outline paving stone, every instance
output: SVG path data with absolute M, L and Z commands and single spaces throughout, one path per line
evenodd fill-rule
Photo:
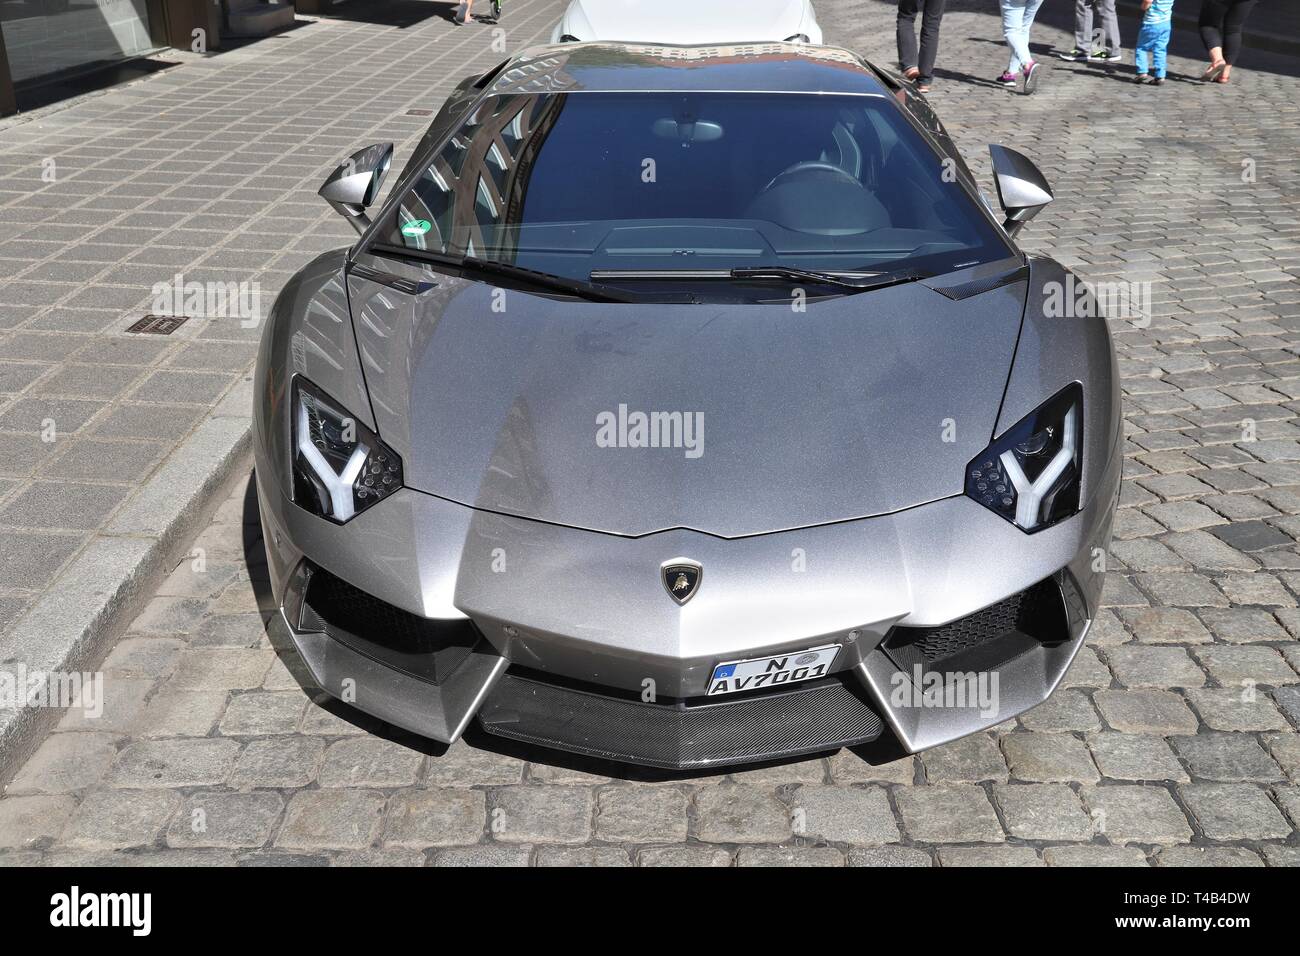
M 404 745 L 372 737 L 357 737 L 337 741 L 329 746 L 317 778 L 320 786 L 344 788 L 361 787 L 396 787 L 413 785 L 419 777 L 424 758 L 423 754 Z
M 1243 570 L 1252 571 L 1258 568 L 1256 562 L 1211 533 L 1203 530 L 1168 534 L 1163 540 L 1174 551 L 1197 569 L 1217 571 Z M 1230 529 L 1233 525 L 1221 525 L 1221 529 Z
M 213 786 L 223 784 L 231 773 L 240 747 L 236 741 L 228 740 L 186 738 L 134 742 L 121 751 L 107 777 L 108 785 L 119 788 L 163 788 Z
M 1162 849 L 1156 855 L 1157 866 L 1234 867 L 1246 866 L 1253 867 L 1261 867 L 1265 865 L 1258 854 L 1244 848 L 1234 847 L 1175 846 Z
M 986 734 L 974 734 L 925 751 L 921 756 L 927 780 L 932 783 L 973 783 L 988 780 L 1003 782 L 1007 780 L 1007 767 L 996 741 Z
M 1280 786 L 1274 788 L 1274 795 L 1277 802 L 1294 827 L 1300 830 L 1300 787 L 1292 786 Z
M 488 814 L 488 826 L 494 840 L 507 843 L 548 843 L 577 844 L 585 842 L 591 838 L 594 800 L 590 789 L 582 787 L 543 785 L 503 787 L 495 792 L 493 805 Z
M 821 784 L 825 781 L 827 770 L 824 760 L 819 758 L 785 762 L 749 770 L 733 769 L 729 776 L 735 782 L 763 788 L 799 783 Z
M 1009 867 L 1040 866 L 1044 865 L 1033 848 L 1026 846 L 987 846 L 983 847 L 939 847 L 938 854 L 940 865 L 946 867 Z
M 1273 844 L 1263 844 L 1261 848 L 1268 866 L 1275 867 L 1300 867 L 1300 847 L 1294 846 L 1281 846 Z
M 597 839 L 620 843 L 684 842 L 688 829 L 688 800 L 685 793 L 674 787 L 614 786 L 604 788 L 598 793 L 597 813 L 595 825 Z
M 863 789 L 842 787 L 801 786 L 791 795 L 793 830 L 796 836 L 819 838 L 832 842 L 859 845 L 872 845 L 898 842 L 901 837 L 886 792 L 880 788 Z
M 170 737 L 175 736 L 204 737 L 212 730 L 227 704 L 228 694 L 224 691 L 192 691 L 173 689 L 169 683 L 148 702 L 135 732 L 142 737 Z
M 1180 607 L 1226 607 L 1230 602 L 1208 577 L 1193 573 L 1156 572 L 1137 575 L 1138 584 L 1160 605 Z
M 1294 731 L 1261 735 L 1261 741 L 1268 750 L 1270 754 L 1288 776 L 1294 781 L 1300 780 L 1300 737 Z
M 1288 686 L 1275 689 L 1272 693 L 1275 704 L 1289 720 L 1293 724 L 1300 726 L 1300 687 Z
M 832 779 L 838 783 L 885 783 L 912 784 L 915 774 L 915 758 L 910 756 L 879 764 L 872 764 L 850 749 L 842 749 L 829 759 L 830 772 Z
M 230 698 L 219 726 L 219 732 L 226 736 L 248 736 L 292 733 L 297 728 L 307 704 L 307 698 L 300 692 L 289 691 L 277 693 L 254 692 L 237 694 Z
M 1182 697 L 1169 691 L 1153 690 L 1107 690 L 1097 692 L 1094 699 L 1100 712 L 1112 728 L 1125 733 L 1166 735 L 1195 733 L 1197 728 L 1196 716 L 1189 710 Z
M 1125 566 L 1134 571 L 1158 571 L 1173 570 L 1182 571 L 1191 570 L 1192 564 L 1157 540 L 1146 538 L 1124 540 L 1112 542 L 1111 552 L 1123 562 Z
M 1148 644 L 1195 644 L 1212 642 L 1212 636 L 1198 618 L 1189 611 L 1175 608 L 1149 608 L 1135 611 L 1124 611 L 1124 620 L 1138 641 Z
M 284 822 L 275 841 L 277 847 L 292 849 L 360 849 L 371 846 L 379 834 L 385 800 L 382 794 L 363 790 L 314 790 L 297 792 L 290 800 Z
M 514 847 L 510 846 L 479 845 L 474 846 L 444 849 L 437 852 L 432 865 L 438 867 L 528 867 L 530 863 L 532 848 L 527 846 Z
M 256 793 L 196 793 L 187 798 L 179 813 L 174 817 L 167 833 L 167 844 L 172 847 L 256 848 L 267 843 L 284 807 L 284 802 L 277 793 L 260 792 Z
M 1188 692 L 1188 700 L 1196 709 L 1207 726 L 1213 730 L 1232 731 L 1259 731 L 1288 729 L 1288 723 L 1265 694 L 1248 688 L 1214 689 L 1205 688 Z
M 700 789 L 694 797 L 694 829 L 696 838 L 706 843 L 774 843 L 788 840 L 792 835 L 790 811 L 771 794 L 750 786 L 738 784 L 721 784 Z
M 1093 832 L 1092 823 L 1073 790 L 1063 784 L 1006 784 L 993 787 L 995 799 L 1000 809 L 1009 836 L 1029 840 L 1066 841 L 1085 841 L 1091 839 Z
M 1169 792 L 1162 788 L 1130 785 L 1085 787 L 1080 794 L 1098 832 L 1113 844 L 1172 844 L 1188 842 L 1193 833 L 1185 816 Z
M 525 763 L 516 758 L 472 747 L 461 740 L 450 746 L 445 753 L 429 757 L 426 765 L 424 783 L 429 786 L 444 787 L 498 786 L 521 783 Z
M 486 798 L 481 790 L 443 789 L 398 792 L 389 801 L 383 835 L 384 845 L 414 849 L 472 844 L 480 841 L 485 834 L 486 812 Z
M 72 796 L 43 794 L 28 796 L 10 796 L 0 800 L 0 850 L 19 850 L 29 848 L 52 840 L 57 837 L 77 806 L 77 802 Z M 0 856 L 0 868 L 5 865 L 5 856 Z
M 892 845 L 850 849 L 848 856 L 848 865 L 858 867 L 933 867 L 933 861 L 928 853 L 922 849 Z
M 1234 605 L 1258 605 L 1280 607 L 1295 607 L 1295 600 L 1276 577 L 1261 571 L 1253 574 L 1238 574 L 1226 575 L 1218 580 L 1219 587 Z
M 630 867 L 632 863 L 628 852 L 623 849 L 611 847 L 576 847 L 542 846 L 537 849 L 536 862 L 537 867 Z
M 1025 728 L 1032 731 L 1050 732 L 1090 731 L 1100 728 L 1100 722 L 1088 696 L 1081 691 L 1061 689 L 1042 703 L 1020 716 L 1020 721 Z
M 178 639 L 133 637 L 122 639 L 109 654 L 101 668 L 107 677 L 112 676 L 128 679 L 160 679 L 170 674 L 184 646 L 184 642 Z
M 1093 757 L 1103 776 L 1112 779 L 1126 781 L 1157 781 L 1166 780 L 1184 782 L 1189 779 L 1167 742 L 1160 737 L 1126 733 L 1106 732 L 1089 736 L 1088 743 Z
M 1232 643 L 1248 643 L 1286 640 L 1288 635 L 1269 612 L 1257 609 L 1233 608 L 1229 609 L 1205 609 L 1200 612 L 1205 623 L 1220 640 Z
M 1213 529 L 1212 533 L 1237 552 L 1254 552 L 1277 546 L 1291 544 L 1291 538 L 1262 521 L 1235 521 L 1232 523 L 1219 526 Z
M 1145 513 L 1172 531 L 1188 531 L 1225 523 L 1225 519 L 1207 507 L 1194 501 L 1177 501 L 1157 504 L 1144 508 Z
M 782 847 L 746 846 L 737 851 L 736 866 L 743 867 L 840 867 L 845 866 L 845 857 L 839 850 L 829 847 Z
M 905 830 L 913 840 L 930 843 L 1001 842 L 1005 839 L 996 815 L 983 789 L 977 786 L 956 784 L 900 789 L 894 793 Z
M 1206 837 L 1213 840 L 1285 839 L 1293 830 L 1263 789 L 1249 784 L 1215 783 L 1211 784 L 1190 784 L 1179 786 L 1180 795 Z
M 1062 679 L 1060 687 L 1067 688 L 1087 687 L 1094 688 L 1105 688 L 1111 685 L 1113 677 L 1106 665 L 1098 658 L 1097 653 L 1092 647 L 1085 646 L 1081 648 Z
M 421 851 L 395 848 L 369 849 L 341 852 L 332 859 L 331 866 L 343 868 L 363 867 L 367 868 L 392 867 L 408 868 L 426 866 L 425 854 Z
M 62 843 L 73 848 L 116 849 L 153 845 L 160 836 L 165 826 L 181 804 L 181 796 L 169 790 L 97 790 L 87 795 L 69 821 L 61 837 Z
M 1208 645 L 1192 651 L 1213 680 L 1224 686 L 1245 686 L 1255 684 L 1270 686 L 1286 685 L 1300 682 L 1300 678 L 1276 649 L 1258 645 Z
M 1014 733 L 1003 737 L 1001 743 L 1011 770 L 1011 776 L 1017 780 L 1042 783 L 1075 781 L 1094 782 L 1100 778 L 1084 743 L 1070 734 Z
M 185 651 L 169 684 L 173 689 L 204 691 L 251 689 L 260 687 L 274 655 L 269 651 L 241 649 L 206 648 Z
M 19 771 L 5 792 L 11 796 L 40 793 L 49 794 L 77 791 L 97 784 L 105 775 L 117 755 L 117 738 L 111 734 L 88 732 L 52 734 L 40 745 L 35 753 Z
M 1186 650 L 1180 647 L 1132 645 L 1124 645 L 1107 649 L 1106 657 L 1112 671 L 1121 685 L 1131 688 L 1164 688 L 1201 687 L 1205 682 L 1205 675 Z
M 1050 866 L 1085 867 L 1145 867 L 1149 865 L 1143 852 L 1135 847 L 1115 847 L 1094 845 L 1082 846 L 1056 846 L 1043 848 L 1043 860 Z
M 725 849 L 694 846 L 664 846 L 662 847 L 644 847 L 638 850 L 636 862 L 638 866 L 671 867 L 729 867 L 731 863 L 731 853 Z
M 1171 742 L 1178 754 L 1186 763 L 1191 773 L 1200 780 L 1231 782 L 1253 781 L 1266 782 L 1284 779 L 1284 775 L 1254 737 L 1242 734 L 1206 733 L 1197 736 L 1173 738 Z

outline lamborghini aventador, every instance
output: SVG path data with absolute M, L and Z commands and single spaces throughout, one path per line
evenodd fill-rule
M 1116 362 L 1105 320 L 1091 310 L 1063 317 L 1043 305 L 1071 276 L 1058 262 L 1022 253 L 1013 237 L 1053 196 L 1031 160 L 1007 147 L 991 146 L 991 201 L 929 106 L 893 75 L 842 49 L 791 43 L 700 48 L 575 42 L 532 49 L 457 87 L 380 203 L 392 145 L 360 149 L 319 190 L 359 233 L 355 245 L 317 257 L 280 294 L 264 331 L 256 373 L 255 474 L 280 628 L 321 688 L 361 710 L 439 741 L 455 741 L 472 720 L 500 737 L 609 759 L 672 768 L 704 767 L 819 752 L 891 735 L 911 752 L 993 726 L 1043 701 L 1058 684 L 1096 614 L 1121 466 Z

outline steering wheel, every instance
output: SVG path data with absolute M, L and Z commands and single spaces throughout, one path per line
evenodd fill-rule
M 819 172 L 830 173 L 840 177 L 856 186 L 862 185 L 857 178 L 839 166 L 827 161 L 815 160 L 797 162 L 779 173 L 760 190 L 758 196 L 770 190 L 780 181 L 785 178 L 806 173 Z

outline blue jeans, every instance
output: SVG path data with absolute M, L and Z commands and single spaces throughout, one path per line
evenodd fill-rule
M 1029 49 L 1029 31 L 1043 0 L 999 0 L 1001 9 L 1004 37 L 1010 49 L 1010 57 L 1007 72 L 1014 73 L 1028 65 L 1033 59 Z
M 1139 74 L 1147 73 L 1147 55 L 1151 55 L 1154 76 L 1162 78 L 1166 76 L 1166 68 L 1167 50 L 1171 34 L 1171 21 L 1158 23 L 1143 23 L 1139 33 L 1136 47 L 1135 62 L 1136 69 Z

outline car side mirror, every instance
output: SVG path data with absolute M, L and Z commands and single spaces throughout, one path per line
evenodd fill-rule
M 1033 218 L 1055 198 L 1051 188 L 1043 174 L 1033 162 L 1021 153 L 1001 145 L 990 145 L 989 150 L 1000 204 L 1007 217 L 1003 225 L 1009 235 L 1015 236 L 1027 221 Z
M 377 198 L 391 162 L 394 147 L 391 142 L 369 146 L 357 151 L 337 167 L 320 188 L 317 193 L 351 223 L 358 233 L 364 233 L 371 223 L 364 210 Z

